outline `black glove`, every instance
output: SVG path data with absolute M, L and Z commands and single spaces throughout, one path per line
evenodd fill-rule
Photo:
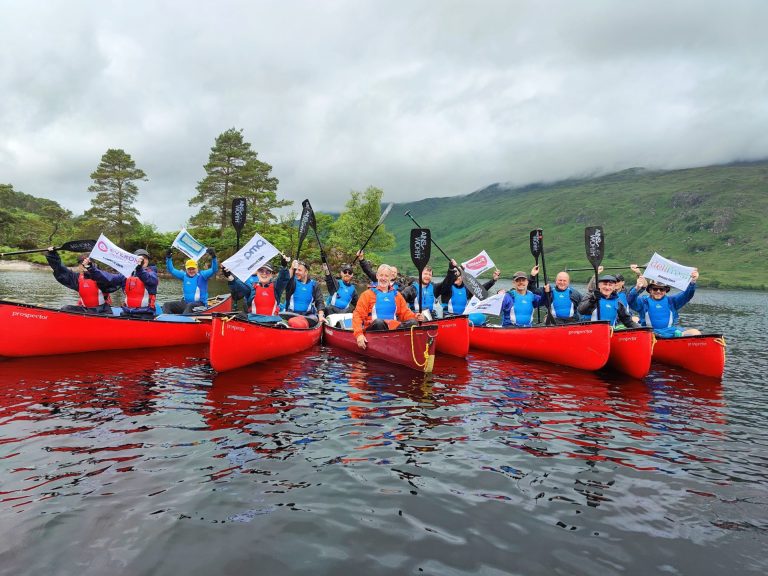
M 600 291 L 598 290 L 594 290 L 592 293 L 596 301 L 599 301 L 602 295 Z
M 135 271 L 135 272 L 137 275 L 142 271 L 143 267 L 142 263 L 140 263 L 136 266 Z
M 172 257 L 172 249 L 168 248 L 165 254 L 166 258 L 167 259 Z
M 232 280 L 234 280 L 234 276 L 231 272 L 230 270 L 223 266 L 222 265 L 221 270 L 222 272 L 225 277 L 226 278 L 231 281 Z
M 208 247 L 206 251 L 208 255 L 212 258 L 216 256 L 216 253 L 215 248 L 211 247 Z
M 290 258 L 281 253 L 280 256 L 281 262 L 283 267 L 287 267 L 288 266 L 290 262 Z

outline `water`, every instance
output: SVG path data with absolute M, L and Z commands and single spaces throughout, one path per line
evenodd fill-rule
M 728 334 L 728 359 L 722 383 L 658 365 L 643 382 L 605 372 L 596 374 L 474 353 L 466 361 L 439 356 L 432 378 L 325 347 L 217 376 L 206 363 L 204 346 L 0 361 L 0 573 L 5 574 L 510 574 L 764 574 L 768 568 L 768 460 L 764 382 L 768 361 L 768 294 L 701 290 L 683 314 L 683 324 Z M 22 293 L 26 301 L 70 302 L 72 293 L 46 282 L 47 274 L 0 273 L 0 298 Z M 179 286 L 166 282 L 169 297 L 176 297 Z

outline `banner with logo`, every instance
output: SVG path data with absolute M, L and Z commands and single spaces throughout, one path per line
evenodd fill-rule
M 462 266 L 466 272 L 475 277 L 477 277 L 485 271 L 495 267 L 495 264 L 484 249 L 482 252 L 473 258 L 467 261 L 462 263 Z
M 140 261 L 141 257 L 128 252 L 120 248 L 102 234 L 97 241 L 89 256 L 92 259 L 112 267 L 125 277 L 129 277 L 133 272 Z
M 694 268 L 681 265 L 675 262 L 662 257 L 658 253 L 654 253 L 643 274 L 645 278 L 655 280 L 676 288 L 683 291 L 687 288 L 691 280 L 690 276 Z
M 222 267 L 229 269 L 234 275 L 244 282 L 255 273 L 258 268 L 268 262 L 272 258 L 279 253 L 278 249 L 257 233 L 251 239 L 247 244 L 232 256 L 221 263 Z
M 479 300 L 477 297 L 473 296 L 468 303 L 464 311 L 464 314 L 468 314 L 476 312 L 497 316 L 501 314 L 501 309 L 505 293 L 492 295 L 483 300 Z
M 182 229 L 173 242 L 172 246 L 176 248 L 185 254 L 191 259 L 198 261 L 205 253 L 207 247 L 196 240 L 184 229 Z

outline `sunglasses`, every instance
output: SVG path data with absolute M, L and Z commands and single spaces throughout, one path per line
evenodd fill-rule
M 350 269 L 346 269 L 341 271 L 343 275 L 344 274 L 353 274 L 353 271 Z
M 654 286 L 654 287 L 649 288 L 649 291 L 656 292 L 665 292 L 666 290 L 665 288 L 657 287 Z

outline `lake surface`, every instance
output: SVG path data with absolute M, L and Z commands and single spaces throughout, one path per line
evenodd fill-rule
M 658 365 L 642 382 L 608 372 L 590 373 L 473 352 L 466 361 L 439 356 L 431 377 L 322 346 L 294 356 L 216 375 L 207 363 L 203 346 L 0 361 L 0 574 L 174 575 L 233 574 L 552 574 L 649 575 L 765 574 L 768 570 L 768 399 L 764 388 L 768 366 L 768 293 L 700 290 L 681 316 L 684 325 L 727 334 L 726 374 L 722 382 Z M 0 298 L 58 305 L 72 302 L 74 294 L 53 282 L 48 273 L 0 272 Z M 161 281 L 161 299 L 179 297 L 179 282 Z

